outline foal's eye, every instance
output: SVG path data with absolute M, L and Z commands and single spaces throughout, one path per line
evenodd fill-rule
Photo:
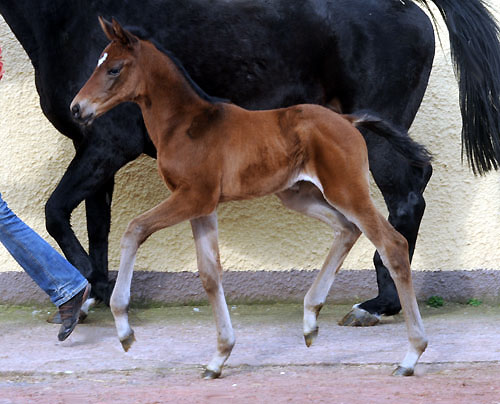
M 122 67 L 116 67 L 108 69 L 107 74 L 114 77 L 118 76 L 120 74 Z

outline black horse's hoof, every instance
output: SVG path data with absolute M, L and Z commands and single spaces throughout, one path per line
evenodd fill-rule
M 392 375 L 395 376 L 413 376 L 414 374 L 414 370 L 412 369 L 399 366 L 393 371 Z
M 221 374 L 221 372 L 216 372 L 209 369 L 205 369 L 202 375 L 202 378 L 206 380 L 210 380 L 219 378 Z
M 380 322 L 380 316 L 376 315 L 370 313 L 365 310 L 358 307 L 353 307 L 353 309 L 343 317 L 343 319 L 338 322 L 339 325 L 344 326 L 359 326 L 363 327 L 374 326 Z
M 306 334 L 304 334 L 305 343 L 307 347 L 310 347 L 317 337 L 318 335 L 319 328 L 317 326 L 314 330 Z

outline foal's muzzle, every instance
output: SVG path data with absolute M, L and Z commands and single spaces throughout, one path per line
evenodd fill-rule
M 96 116 L 95 111 L 93 111 L 93 108 L 89 108 L 89 105 L 86 103 L 81 104 L 77 102 L 73 101 L 70 107 L 71 114 L 73 119 L 80 124 L 85 125 L 91 125 L 94 120 Z
M 71 107 L 71 109 L 72 117 L 77 120 L 80 119 L 81 115 L 81 110 L 79 104 L 76 104 Z

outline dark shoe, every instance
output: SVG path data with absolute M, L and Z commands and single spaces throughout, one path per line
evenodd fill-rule
M 59 313 L 62 323 L 59 331 L 58 336 L 59 341 L 64 341 L 72 332 L 78 323 L 80 311 L 80 309 L 83 303 L 87 298 L 90 290 L 90 286 L 89 284 L 76 295 L 68 301 L 60 306 L 59 307 Z
M 59 311 L 55 311 L 51 314 L 50 314 L 46 321 L 51 324 L 62 324 L 61 316 L 60 315 Z M 82 310 L 80 310 L 79 318 L 78 322 L 79 324 L 83 323 L 86 318 L 89 315 Z

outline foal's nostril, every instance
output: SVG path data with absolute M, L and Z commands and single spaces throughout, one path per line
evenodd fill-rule
M 77 119 L 80 118 L 81 114 L 80 108 L 79 104 L 75 104 L 71 109 L 71 110 L 73 117 L 73 118 Z

